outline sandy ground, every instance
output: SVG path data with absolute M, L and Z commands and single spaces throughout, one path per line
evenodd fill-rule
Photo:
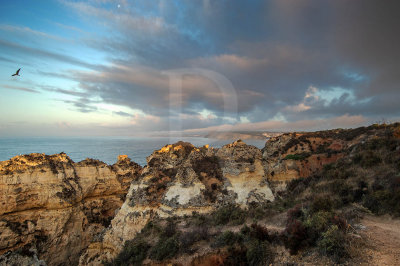
M 365 253 L 368 262 L 363 265 L 400 265 L 400 219 L 392 219 L 386 216 L 382 217 L 367 216 L 362 219 L 361 224 L 367 227 L 363 231 L 362 236 L 367 240 L 368 246 Z

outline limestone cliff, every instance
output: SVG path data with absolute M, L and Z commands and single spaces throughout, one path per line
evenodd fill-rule
M 100 232 L 110 224 L 115 212 L 123 203 L 131 181 L 136 179 L 141 170 L 140 166 L 124 156 L 120 156 L 117 163 L 111 166 L 99 161 L 90 159 L 74 163 L 65 153 L 52 155 L 36 154 L 17 156 L 7 161 L 0 162 L 0 254 L 19 249 L 35 248 L 39 258 L 51 265 L 77 264 L 80 252 L 93 240 L 93 236 Z
M 80 258 L 80 265 L 97 265 L 103 260 L 107 260 L 116 256 L 121 250 L 125 241 L 133 238 L 137 232 L 141 230 L 150 219 L 156 216 L 162 217 L 190 215 L 194 211 L 201 213 L 207 213 L 224 204 L 233 203 L 246 206 L 251 202 L 273 201 L 274 197 L 266 181 L 262 161 L 262 155 L 260 150 L 241 141 L 237 141 L 218 149 L 211 148 L 207 146 L 198 148 L 189 143 L 181 142 L 172 145 L 168 145 L 150 155 L 147 159 L 148 165 L 144 168 L 140 178 L 132 183 L 126 200 L 109 227 L 102 236 L 102 240 L 91 244 L 87 250 Z

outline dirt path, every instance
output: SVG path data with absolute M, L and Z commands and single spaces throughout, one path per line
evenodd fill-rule
M 367 226 L 362 235 L 366 238 L 368 243 L 370 247 L 366 251 L 366 255 L 368 259 L 367 265 L 400 265 L 400 220 L 396 219 L 392 219 L 388 217 L 380 217 L 366 216 L 361 222 L 362 225 Z

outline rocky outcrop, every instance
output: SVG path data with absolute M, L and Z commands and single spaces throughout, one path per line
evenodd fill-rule
M 245 206 L 252 202 L 260 202 L 273 201 L 274 197 L 265 178 L 261 151 L 257 148 L 246 144 L 240 140 L 216 150 L 207 146 L 198 148 L 189 143 L 181 142 L 172 145 L 168 145 L 150 155 L 147 159 L 148 164 L 143 170 L 140 178 L 132 183 L 126 200 L 109 227 L 102 236 L 102 240 L 91 244 L 84 254 L 80 257 L 80 265 L 97 265 L 103 260 L 108 260 L 116 256 L 121 250 L 125 241 L 134 238 L 135 234 L 142 229 L 149 220 L 157 216 L 162 217 L 191 215 L 193 211 L 200 213 L 208 213 L 224 204 L 234 203 Z
M 123 203 L 132 180 L 136 180 L 142 168 L 125 156 L 120 156 L 117 163 L 110 166 L 97 160 L 87 159 L 75 164 L 65 153 L 52 155 L 36 154 L 17 156 L 7 161 L 0 162 L 0 254 L 16 250 L 33 248 L 38 251 L 37 257 L 51 265 L 77 264 L 80 252 L 92 241 L 94 236 L 103 230 L 109 225 L 117 210 Z M 7 253 L 9 259 L 15 258 Z
M 346 153 L 350 153 L 353 147 L 372 138 L 385 136 L 390 129 L 385 125 L 372 125 L 372 126 L 346 130 L 339 129 L 315 132 L 287 133 L 280 136 L 269 139 L 262 150 L 264 162 L 265 171 L 269 183 L 274 192 L 284 191 L 287 185 L 291 180 L 301 178 L 307 177 L 318 172 L 327 164 L 335 162 L 346 155 Z M 397 124 L 390 126 L 396 128 Z

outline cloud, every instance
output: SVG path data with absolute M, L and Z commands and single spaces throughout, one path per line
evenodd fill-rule
M 90 69 L 98 69 L 99 67 L 100 66 L 96 65 L 83 61 L 71 56 L 65 55 L 44 50 L 27 46 L 22 45 L 12 42 L 4 40 L 0 40 L 0 47 L 7 48 L 5 49 L 10 49 L 20 54 L 22 53 L 29 56 L 34 55 L 37 57 L 46 57 L 44 58 L 55 60 L 66 63 L 76 66 L 84 67 Z
M 367 122 L 366 118 L 362 116 L 352 116 L 347 114 L 342 116 L 329 118 L 328 119 L 301 120 L 293 122 L 289 122 L 274 120 L 252 123 L 247 123 L 227 124 L 215 126 L 204 128 L 198 128 L 185 130 L 184 132 L 191 133 L 219 131 L 221 132 L 228 131 L 269 131 L 273 132 L 292 131 L 308 131 L 329 129 L 336 128 L 345 128 L 361 126 Z
M 191 61 L 193 65 L 202 66 L 217 65 L 224 68 L 235 68 L 241 71 L 244 70 L 249 70 L 254 69 L 265 66 L 268 62 L 268 58 L 251 58 L 237 55 L 233 54 L 222 54 L 217 56 L 205 58 L 201 58 L 195 59 Z
M 79 98 L 75 100 L 63 100 L 64 103 L 70 104 L 78 111 L 82 113 L 90 113 L 98 111 L 98 107 L 94 106 L 92 101 L 86 98 Z
M 115 112 L 114 110 L 113 114 L 114 114 L 125 117 L 132 117 L 133 115 L 132 114 L 121 111 L 120 111 Z
M 54 35 L 32 29 L 28 27 L 23 27 L 11 25 L 4 24 L 0 24 L 0 30 L 5 31 L 12 32 L 16 32 L 24 34 L 29 34 L 34 35 L 39 37 L 53 39 L 59 41 L 64 41 L 62 42 L 68 41 L 68 40 L 59 36 Z
M 40 85 L 39 87 L 43 90 L 51 92 L 55 92 L 68 95 L 80 97 L 84 98 L 88 98 L 89 97 L 88 93 L 74 90 L 63 89 L 56 87 L 50 86 L 46 86 Z
M 400 38 L 396 27 L 400 22 L 396 11 L 400 5 L 398 1 L 349 1 L 291 0 L 254 1 L 251 5 L 238 1 L 178 1 L 174 5 L 164 1 L 147 1 L 141 5 L 104 0 L 86 2 L 62 1 L 66 7 L 77 14 L 94 29 L 100 29 L 89 34 L 73 27 L 56 22 L 57 26 L 84 34 L 79 40 L 80 44 L 96 50 L 96 54 L 105 55 L 107 62 L 100 66 L 75 55 L 65 54 L 14 42 L 10 40 L 0 40 L 0 47 L 25 56 L 33 55 L 40 58 L 70 64 L 72 69 L 64 71 L 38 69 L 36 73 L 45 77 L 65 79 L 74 84 L 71 88 L 60 88 L 53 84 L 38 89 L 72 96 L 64 101 L 78 112 L 101 112 L 100 104 L 116 105 L 121 107 L 108 113 L 127 118 L 129 130 L 175 130 L 174 125 L 181 130 L 216 130 L 222 128 L 265 130 L 274 128 L 287 129 L 300 129 L 358 125 L 382 117 L 400 117 L 398 104 L 400 100 L 399 85 L 400 70 L 399 51 Z M 182 90 L 171 90 L 168 71 L 176 69 L 190 69 L 199 68 L 218 73 L 231 82 L 234 89 L 228 93 L 219 87 L 213 81 L 199 75 L 185 75 L 182 81 Z M 0 25 L 0 29 L 27 33 L 44 38 L 53 39 L 57 37 L 22 26 Z M 234 96 L 238 101 L 234 108 L 224 107 L 224 99 Z
M 8 62 L 13 63 L 17 62 L 16 61 L 2 56 L 0 56 L 0 61 Z
M 83 30 L 76 27 L 70 25 L 66 25 L 62 23 L 55 22 L 54 24 L 58 26 L 59 27 L 70 30 L 81 33 L 88 33 L 84 31 Z
M 24 87 L 9 85 L 1 85 L 1 87 L 8 89 L 17 90 L 33 93 L 40 93 L 40 92 L 34 89 Z
M 392 111 L 399 115 L 399 110 L 394 110 L 393 99 L 400 100 L 399 93 L 393 93 L 400 63 L 392 59 L 399 53 L 395 45 L 399 39 L 391 19 L 397 19 L 394 13 L 394 2 L 387 4 L 368 1 L 365 6 L 356 1 L 300 1 L 261 1 L 253 5 L 246 5 L 237 0 L 227 3 L 207 1 L 200 3 L 186 2 L 179 7 L 172 5 L 163 5 L 161 1 L 138 7 L 127 3 L 123 11 L 106 8 L 102 3 L 67 3 L 68 6 L 80 13 L 100 21 L 109 29 L 112 37 L 87 40 L 88 45 L 113 54 L 111 66 L 90 72 L 76 74 L 75 79 L 79 80 L 81 89 L 98 96 L 105 102 L 137 108 L 149 114 L 162 117 L 171 113 L 169 81 L 162 73 L 167 69 L 198 67 L 213 70 L 227 77 L 233 84 L 238 100 L 237 117 L 232 121 L 239 121 L 242 116 L 255 123 L 265 121 L 281 114 L 287 121 L 315 119 L 330 119 L 334 117 L 386 114 Z M 188 76 L 183 81 L 180 99 L 181 112 L 188 115 L 207 109 L 219 116 L 223 113 L 223 96 L 214 83 L 201 78 Z M 338 93 L 332 100 L 320 96 L 335 87 L 345 88 L 346 93 Z M 371 28 L 367 26 L 369 17 L 373 17 L 377 24 Z M 364 79 L 353 79 L 354 73 L 367 77 Z M 392 45 L 378 37 L 382 33 Z M 374 10 L 373 5 L 382 6 L 382 10 Z
M 298 105 L 290 106 L 290 105 L 285 107 L 284 110 L 286 110 L 290 112 L 302 112 L 308 110 L 312 108 L 311 104 L 314 102 L 319 100 L 319 98 L 316 94 L 316 93 L 318 90 L 316 87 L 310 86 L 307 90 L 303 99 L 301 103 L 297 104 Z

